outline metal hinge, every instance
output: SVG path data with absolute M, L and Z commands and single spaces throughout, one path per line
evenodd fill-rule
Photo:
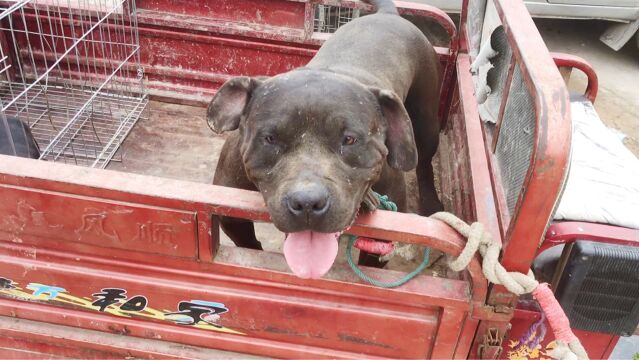
M 506 314 L 512 314 L 514 310 L 515 309 L 511 306 L 503 304 L 498 304 L 498 305 L 491 306 L 495 309 L 494 310 L 495 313 Z
M 512 307 L 505 305 L 498 305 L 494 306 L 490 305 L 483 305 L 481 306 L 476 306 L 474 307 L 471 315 L 473 319 L 482 320 L 498 321 L 502 321 L 509 322 L 514 310 Z
M 497 359 L 500 355 L 502 351 L 502 347 L 503 335 L 499 333 L 499 330 L 495 328 L 489 328 L 483 336 L 483 340 L 481 344 L 478 349 L 480 359 Z

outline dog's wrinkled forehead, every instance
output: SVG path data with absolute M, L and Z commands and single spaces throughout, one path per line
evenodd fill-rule
M 264 125 L 268 126 L 270 122 L 279 122 L 298 121 L 300 126 L 292 126 L 293 129 L 314 124 L 322 127 L 328 125 L 335 121 L 344 122 L 352 120 L 352 125 L 369 126 L 375 121 L 379 119 L 381 114 L 375 96 L 366 88 L 360 84 L 350 81 L 332 73 L 320 71 L 301 70 L 279 75 L 266 81 L 256 89 L 247 116 L 248 126 L 260 127 Z

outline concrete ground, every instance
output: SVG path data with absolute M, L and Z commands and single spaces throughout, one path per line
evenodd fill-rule
M 639 158 L 639 48 L 634 38 L 617 53 L 599 41 L 599 37 L 609 23 L 598 21 L 579 21 L 548 19 L 536 19 L 538 28 L 550 51 L 567 53 L 585 58 L 593 67 L 599 76 L 599 93 L 595 105 L 601 119 L 608 126 L 618 130 L 627 136 L 624 141 L 627 146 Z M 583 90 L 586 85 L 585 76 L 578 74 L 574 75 L 570 85 L 571 90 Z

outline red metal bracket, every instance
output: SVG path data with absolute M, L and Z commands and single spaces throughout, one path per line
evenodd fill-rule
M 555 64 L 559 67 L 575 68 L 583 72 L 587 76 L 588 82 L 585 92 L 585 97 L 594 104 L 598 91 L 598 77 L 595 71 L 587 61 L 580 57 L 563 53 L 553 53 L 550 54 L 553 57 Z
M 603 224 L 580 222 L 556 222 L 549 227 L 544 241 L 538 251 L 538 254 L 554 246 L 571 243 L 577 240 L 590 240 L 607 243 L 639 247 L 639 229 L 633 229 Z

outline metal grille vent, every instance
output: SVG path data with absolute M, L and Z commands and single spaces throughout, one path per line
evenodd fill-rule
M 519 66 L 515 66 L 511 85 L 509 91 L 503 119 L 500 128 L 495 154 L 498 161 L 501 174 L 501 178 L 505 193 L 507 205 L 511 214 L 513 213 L 523 186 L 530 163 L 532 152 L 534 148 L 535 128 L 535 106 L 523 79 Z
M 560 302 L 568 314 L 573 327 L 584 330 L 630 336 L 639 323 L 639 249 L 632 247 L 599 243 L 586 241 L 578 241 L 572 251 L 568 264 L 558 285 L 557 296 Z

